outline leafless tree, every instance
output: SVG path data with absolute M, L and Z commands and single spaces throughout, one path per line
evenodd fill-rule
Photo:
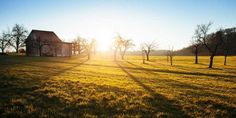
M 73 40 L 72 43 L 73 52 L 75 55 L 77 51 L 77 54 L 81 54 L 83 46 L 82 48 L 82 44 L 85 39 L 79 36 Z
M 151 51 L 155 50 L 156 47 L 157 49 L 157 43 L 154 41 L 150 42 L 152 43 L 144 43 L 143 46 L 142 50 L 143 48 L 142 52 L 143 50 L 146 56 L 146 60 L 149 61 L 149 56 Z
M 219 47 L 219 46 L 223 44 L 223 32 L 220 30 L 215 33 L 209 34 L 208 33 L 210 29 L 210 26 L 213 24 L 210 22 L 207 24 L 205 24 L 197 25 L 197 29 L 196 29 L 195 33 L 197 36 L 200 42 L 204 43 L 203 44 L 207 49 L 211 55 L 210 54 L 210 59 L 209 68 L 212 68 L 213 64 L 213 61 L 215 54 L 216 56 L 217 50 Z
M 91 57 L 91 50 L 93 47 L 93 46 L 92 42 L 88 42 L 90 41 L 84 39 L 82 42 L 83 49 L 85 54 L 88 56 L 88 61 Z
M 198 37 L 195 37 L 195 35 L 191 41 L 191 45 L 194 49 L 194 51 L 193 51 L 195 55 L 195 64 L 198 64 L 198 57 L 199 49 L 201 45 L 201 41 L 200 43 Z
M 10 44 L 14 49 L 15 47 L 16 52 L 18 53 L 20 47 L 24 47 L 25 45 L 25 39 L 27 38 L 27 34 L 28 32 L 24 26 L 17 24 L 16 23 L 12 30 L 12 38 L 10 42 Z
M 6 32 L 2 32 L 2 36 L 0 36 L 0 48 L 2 52 L 3 54 L 4 52 L 4 51 L 9 45 L 10 38 L 10 34 Z
M 173 48 L 174 49 L 173 45 L 170 49 L 169 47 L 168 54 L 171 66 L 173 65 L 173 60 L 174 52 Z
M 127 50 L 133 46 L 135 45 L 133 44 L 131 39 L 123 39 L 122 42 L 121 46 L 121 50 L 120 55 L 121 53 L 121 57 L 123 60 L 126 53 Z
M 224 55 L 224 65 L 227 65 L 227 56 L 228 56 L 230 51 L 235 48 L 234 47 L 236 41 L 233 40 L 236 39 L 236 28 L 231 28 L 229 29 L 224 30 L 224 34 L 223 41 L 224 42 L 223 45 L 223 49 L 224 53 L 223 51 Z

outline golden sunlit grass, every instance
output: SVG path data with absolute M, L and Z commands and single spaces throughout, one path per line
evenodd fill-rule
M 200 57 L 200 64 L 193 64 L 195 58 L 190 56 L 174 57 L 174 65 L 170 66 L 166 61 L 166 57 L 157 56 L 151 57 L 151 61 L 142 65 L 141 57 L 135 56 L 129 56 L 124 60 L 115 61 L 111 58 L 100 55 L 95 57 L 90 60 L 80 57 L 64 58 L 42 57 L 6 56 L 0 57 L 0 116 L 7 117 L 13 117 L 17 116 L 26 117 L 94 117 L 166 117 L 232 117 L 236 116 L 236 57 L 228 57 L 228 66 L 223 66 L 223 57 L 215 57 L 214 69 L 207 69 L 208 57 Z

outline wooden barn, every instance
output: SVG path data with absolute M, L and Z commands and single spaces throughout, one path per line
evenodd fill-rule
M 55 33 L 51 31 L 34 30 L 33 29 L 27 38 L 26 41 L 26 55 L 29 56 L 57 56 L 68 57 L 72 55 L 72 43 L 63 42 Z

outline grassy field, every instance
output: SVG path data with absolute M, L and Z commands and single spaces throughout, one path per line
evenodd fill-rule
M 63 58 L 43 57 L 7 56 L 0 56 L 0 117 L 236 117 L 236 57 L 228 57 L 228 66 L 223 66 L 223 57 L 215 57 L 214 69 L 207 69 L 209 57 L 199 57 L 200 64 L 193 64 L 195 58 L 190 56 L 174 57 L 174 65 L 170 66 L 166 61 L 166 57 L 157 56 L 151 57 L 151 61 L 143 65 L 140 57 L 134 56 L 129 56 L 124 60 L 112 61 L 114 60 L 108 56 L 101 55 L 94 57 L 90 60 L 80 57 Z

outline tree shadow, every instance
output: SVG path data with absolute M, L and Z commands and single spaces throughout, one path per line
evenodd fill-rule
M 65 105 L 60 99 L 52 96 L 52 97 L 47 96 L 45 92 L 36 91 L 42 87 L 41 84 L 42 84 L 41 80 L 35 79 L 23 78 L 19 78 L 12 76 L 0 76 L 0 94 L 1 92 L 0 99 L 0 117 L 36 117 L 43 116 L 43 110 L 46 114 L 46 112 L 51 113 L 58 111 L 60 111 Z M 52 111 L 49 110 L 51 109 Z
M 66 80 L 48 81 L 37 79 L 33 79 L 19 78 L 12 76 L 0 76 L 0 117 L 86 117 L 86 115 L 96 116 L 101 117 L 108 117 L 121 116 L 125 114 L 129 116 L 134 116 L 138 114 L 144 117 L 154 117 L 156 112 L 154 112 L 148 108 L 143 108 L 141 107 L 143 103 L 136 102 L 135 99 L 146 101 L 152 104 L 160 105 L 158 112 L 161 111 L 165 112 L 166 108 L 161 105 L 169 103 L 161 103 L 166 101 L 161 100 L 161 95 L 158 100 L 155 100 L 159 97 L 142 99 L 135 91 L 131 91 L 121 88 L 105 85 L 99 85 L 92 83 L 86 83 L 74 82 Z M 127 106 L 137 106 L 135 107 L 131 107 L 127 110 Z M 116 102 L 114 105 L 114 100 Z M 176 112 L 172 111 L 174 113 Z
M 130 78 L 140 86 L 151 95 L 153 96 L 153 99 L 149 99 L 148 101 L 152 107 L 154 111 L 154 114 L 153 114 L 150 116 L 156 116 L 154 115 L 162 112 L 166 113 L 167 117 L 189 117 L 181 110 L 182 108 L 178 105 L 177 105 L 176 101 L 169 100 L 165 97 L 162 95 L 157 93 L 149 87 L 147 86 L 143 83 L 136 77 L 134 76 L 123 67 L 116 61 L 116 63 L 121 70 L 126 73 L 129 77 Z M 166 116 L 161 116 L 164 117 Z
M 46 65 L 32 64 L 27 63 L 29 64 L 23 64 L 26 66 L 40 68 L 40 70 L 44 70 L 45 71 L 44 69 L 48 69 L 46 71 L 46 73 L 42 73 L 45 79 L 47 79 L 54 76 L 58 76 L 77 67 L 78 67 L 86 63 L 88 60 L 85 60 L 79 63 L 74 63 L 72 66 L 68 67 L 65 68 L 65 67 L 60 68 L 56 67 L 50 67 Z
M 212 97 L 216 99 L 220 99 L 222 101 L 229 102 L 227 103 L 232 103 L 232 99 L 233 98 L 220 94 L 218 94 L 214 91 L 218 91 L 219 93 L 219 90 L 215 90 L 214 88 L 210 89 L 209 87 L 202 86 L 198 86 L 192 85 L 182 82 L 170 79 L 158 79 L 158 82 L 164 83 L 171 87 L 176 89 L 177 87 L 180 92 L 181 90 L 185 91 L 183 95 L 182 93 L 181 96 L 176 96 L 177 99 L 183 100 L 183 97 L 189 97 L 199 98 L 199 97 L 203 98 L 208 97 Z M 214 113 L 213 111 L 214 116 L 219 116 L 224 117 L 222 116 L 227 116 L 231 117 L 235 115 L 236 108 L 233 107 L 226 104 L 220 103 L 214 103 L 210 102 L 213 104 L 208 103 L 208 105 L 216 106 L 212 108 L 209 110 L 216 111 L 219 109 L 220 109 L 220 114 L 218 113 L 214 114 L 215 112 Z M 146 88 L 146 86 L 138 81 L 134 76 L 130 75 L 130 77 L 139 82 L 136 83 L 138 83 L 142 86 L 145 86 L 142 88 Z M 203 106 L 199 105 L 199 107 L 195 108 L 191 108 L 197 110 L 201 110 Z M 138 67 L 141 67 L 133 63 L 125 61 L 131 65 Z M 123 71 L 129 74 L 129 72 L 123 68 Z M 207 112 L 203 110 L 204 111 L 200 111 L 204 114 L 208 113 Z M 152 93 L 153 91 L 149 89 L 145 89 Z M 154 74 L 156 73 L 152 73 L 148 72 L 145 74 Z M 234 94 L 233 90 L 232 89 L 231 93 Z M 194 112 L 192 111 L 186 110 L 189 112 Z M 228 89 L 227 92 L 230 92 Z M 233 102 L 234 105 L 236 103 L 234 102 Z M 120 64 L 119 66 L 121 66 Z M 184 98 L 185 99 L 187 98 Z

